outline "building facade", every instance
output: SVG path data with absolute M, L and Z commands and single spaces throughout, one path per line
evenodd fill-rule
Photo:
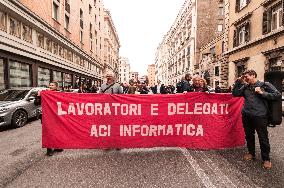
M 118 79 L 120 83 L 127 83 L 128 85 L 130 78 L 130 66 L 128 58 L 122 57 L 120 57 L 119 60 L 119 79 Z
M 157 49 L 156 56 L 156 79 L 160 80 L 165 84 L 175 84 L 187 73 L 195 74 L 199 72 L 200 52 L 200 48 L 224 32 L 224 2 L 221 0 L 186 0 L 177 17 L 173 25 L 165 36 Z
M 132 82 L 138 82 L 138 78 L 139 74 L 138 72 L 130 72 L 130 82 L 134 81 Z
M 109 11 L 105 9 L 104 12 L 105 16 L 104 17 L 104 66 L 105 68 L 104 73 L 106 73 L 110 71 L 114 73 L 116 77 L 119 77 L 118 62 L 119 64 L 119 52 L 120 44 L 117 32 L 116 31 L 114 24 L 112 20 L 111 15 Z
M 102 62 L 103 32 L 101 26 L 104 22 L 103 13 L 103 5 L 102 1 L 86 1 L 68 0 L 62 1 L 58 0 L 42 1 L 40 3 L 34 0 L 2 0 L 0 3 L 0 77 L 0 89 L 23 87 L 47 86 L 50 81 L 58 81 L 61 87 L 70 86 L 77 87 L 81 84 L 91 85 L 95 83 L 99 85 L 102 81 L 102 75 L 104 67 Z
M 236 1 L 230 1 L 229 21 L 230 25 L 228 37 L 228 52 L 226 53 L 229 57 L 229 74 L 228 81 L 230 85 L 234 83 L 235 79 L 239 77 L 244 70 L 249 69 L 253 69 L 257 72 L 259 80 L 263 80 L 267 77 L 274 77 L 274 85 L 275 83 L 280 91 L 279 82 L 282 82 L 284 69 L 283 60 L 284 62 L 284 19 L 283 12 L 284 0 L 258 0 L 254 1 L 246 0 L 238 0 Z
M 147 73 L 148 77 L 148 83 L 149 81 L 148 85 L 150 86 L 154 86 L 155 84 L 155 64 L 150 64 L 152 65 L 148 65 Z

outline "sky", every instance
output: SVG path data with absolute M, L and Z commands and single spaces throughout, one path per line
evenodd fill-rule
M 155 56 L 156 50 L 163 37 L 169 30 L 173 24 L 185 0 L 104 0 L 104 7 L 110 11 L 121 45 L 120 52 L 120 57 L 127 57 L 129 60 L 131 71 L 137 71 L 141 76 L 147 74 L 147 65 L 155 63 Z

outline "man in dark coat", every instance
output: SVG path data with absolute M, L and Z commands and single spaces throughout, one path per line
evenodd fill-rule
M 158 80 L 157 85 L 155 85 L 152 89 L 153 94 L 167 94 L 166 88 L 165 87 L 163 83 L 162 85 L 160 80 Z

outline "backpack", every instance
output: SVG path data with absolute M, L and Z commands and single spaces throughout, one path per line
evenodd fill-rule
M 280 98 L 276 100 L 267 100 L 263 101 L 266 107 L 267 107 L 269 117 L 268 115 L 268 117 L 269 125 L 267 126 L 271 127 L 275 127 L 276 125 L 280 125 L 282 122 L 282 99 Z M 264 89 L 266 91 L 270 91 L 272 90 L 280 92 L 270 83 L 268 82 L 263 82 L 261 86 L 260 87 Z
M 183 87 L 184 83 L 185 82 L 181 81 L 177 83 L 176 88 L 176 93 L 182 93 L 183 91 Z

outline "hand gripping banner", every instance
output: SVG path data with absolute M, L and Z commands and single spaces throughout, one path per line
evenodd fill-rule
M 195 149 L 213 149 L 230 148 L 244 145 L 244 134 L 241 117 L 241 110 L 243 103 L 243 98 L 235 98 L 230 94 L 186 93 L 188 94 L 162 95 L 124 95 L 67 93 L 47 91 L 41 92 L 42 100 L 42 143 L 43 147 L 50 148 L 76 149 L 85 148 L 138 148 L 161 147 L 183 147 Z

